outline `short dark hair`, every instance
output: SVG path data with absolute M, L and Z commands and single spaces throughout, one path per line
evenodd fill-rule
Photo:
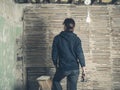
M 75 26 L 75 21 L 71 18 L 66 18 L 63 23 L 63 25 L 65 25 L 67 29 L 73 29 Z

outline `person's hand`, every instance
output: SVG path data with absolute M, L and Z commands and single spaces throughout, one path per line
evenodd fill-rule
M 85 67 L 82 67 L 82 73 L 81 80 L 82 78 L 81 82 L 84 82 L 85 80 Z
M 85 67 L 80 68 L 82 69 L 82 75 L 85 74 Z

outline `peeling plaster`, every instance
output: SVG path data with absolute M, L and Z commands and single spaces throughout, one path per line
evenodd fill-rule
M 23 7 L 21 5 L 17 5 L 12 1 L 14 0 L 0 0 L 0 90 L 17 90 L 14 88 L 18 87 L 15 85 L 17 84 L 16 77 L 16 66 L 15 49 L 16 37 L 19 37 L 16 35 L 21 35 L 22 30 L 23 26 L 21 25 L 23 25 L 21 20 Z

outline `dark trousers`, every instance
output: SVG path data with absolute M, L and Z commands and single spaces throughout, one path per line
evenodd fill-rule
M 59 69 L 57 69 L 53 79 L 52 88 L 52 90 L 62 90 L 62 85 L 61 87 L 60 81 L 65 77 L 67 77 L 67 90 L 77 90 L 77 82 L 79 74 L 79 70 L 75 70 L 65 71 L 64 72 Z

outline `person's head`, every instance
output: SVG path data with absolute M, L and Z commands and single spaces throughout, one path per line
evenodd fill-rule
M 75 21 L 71 18 L 66 18 L 63 23 L 64 27 L 65 30 L 70 31 L 74 31 L 75 23 Z

